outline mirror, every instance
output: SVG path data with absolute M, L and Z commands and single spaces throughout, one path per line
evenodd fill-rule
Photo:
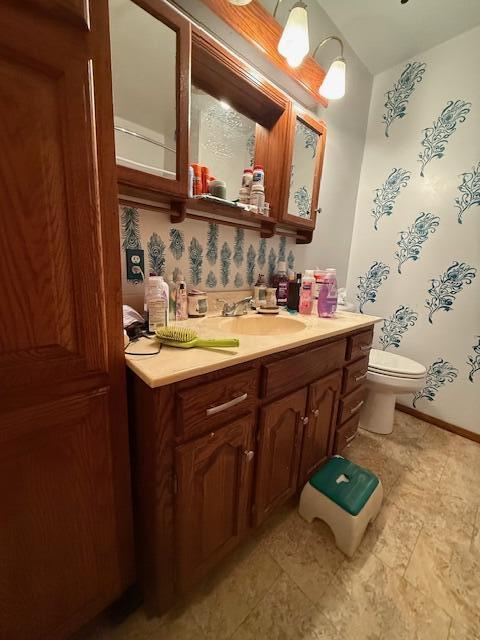
M 177 180 L 176 141 L 177 114 L 176 81 L 177 32 L 130 0 L 109 0 L 110 32 L 114 117 L 117 164 L 173 180 Z
M 197 87 L 192 85 L 191 92 L 191 121 L 190 144 L 190 158 L 191 162 L 206 166 L 209 170 L 209 174 L 226 183 L 226 200 L 234 200 L 238 198 L 244 169 L 253 166 L 254 162 L 256 122 L 238 112 L 225 102 L 211 96 Z
M 320 134 L 312 128 L 297 116 L 295 128 L 293 156 L 291 169 L 289 199 L 288 206 L 288 213 L 306 220 L 310 220 L 312 216 L 312 199 L 317 163 L 317 155 L 320 151 Z

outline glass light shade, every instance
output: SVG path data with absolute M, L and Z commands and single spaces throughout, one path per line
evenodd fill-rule
M 230 3 L 234 5 L 241 6 L 243 6 L 248 4 L 253 0 L 229 0 Z
M 296 54 L 292 54 L 288 56 L 287 56 L 286 60 L 290 67 L 295 68 L 296 68 L 301 65 L 304 59 L 305 55 L 305 54 L 301 53 L 300 55 Z
M 299 66 L 299 65 L 309 50 L 308 17 L 304 3 L 299 3 L 291 9 L 289 16 L 278 45 L 278 50 L 287 60 L 291 66 Z
M 319 89 L 319 94 L 328 99 L 337 99 L 342 98 L 345 94 L 345 85 L 346 63 L 344 58 L 337 58 L 332 63 Z

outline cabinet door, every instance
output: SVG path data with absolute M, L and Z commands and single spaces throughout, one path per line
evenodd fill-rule
M 299 487 L 300 489 L 322 464 L 332 452 L 334 434 L 342 377 L 342 371 L 337 371 L 320 379 L 309 386 L 308 397 L 308 422 L 305 427 L 302 448 L 302 453 L 299 478 Z
M 133 550 L 121 311 L 118 226 L 111 112 L 102 108 L 109 81 L 103 55 L 109 45 L 101 15 L 103 2 L 37 0 L 33 2 L 0 2 L 0 115 L 2 138 L 0 165 L 1 254 L 8 257 L 0 274 L 0 538 L 0 637 L 19 640 L 38 638 L 65 638 L 119 596 L 134 579 Z M 88 26 L 80 19 L 84 7 L 89 16 Z
M 252 482 L 254 465 L 253 436 L 254 419 L 252 415 L 247 415 L 208 435 L 178 447 L 176 451 L 177 495 L 176 504 L 177 568 L 177 586 L 182 591 L 195 583 L 232 549 L 236 546 L 249 526 Z
M 274 507 L 282 503 L 296 491 L 300 453 L 305 417 L 307 394 L 307 388 L 304 388 L 262 408 L 259 427 L 258 466 L 256 481 L 255 514 L 256 523 L 263 521 Z
M 150 192 L 160 192 L 171 197 L 187 198 L 188 164 L 191 28 L 188 20 L 163 0 L 109 0 L 111 60 L 115 135 L 120 192 L 128 194 L 132 187 Z

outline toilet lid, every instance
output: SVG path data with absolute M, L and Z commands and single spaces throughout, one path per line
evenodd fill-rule
M 372 349 L 370 352 L 368 370 L 386 375 L 398 377 L 421 378 L 426 374 L 426 368 L 419 363 L 403 356 L 388 352 Z

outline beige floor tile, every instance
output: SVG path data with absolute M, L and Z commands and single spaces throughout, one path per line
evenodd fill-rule
M 304 594 L 287 575 L 283 574 L 239 628 L 233 636 L 233 640 L 341 640 L 333 626 L 324 615 L 322 615 Z
M 453 445 L 452 457 L 458 461 L 463 463 L 468 462 L 468 464 L 476 465 L 480 465 L 480 443 L 475 442 L 462 437 L 456 436 Z
M 194 597 L 191 604 L 190 609 L 195 620 L 202 630 L 207 638 L 227 640 L 232 634 L 279 576 L 282 570 L 258 541 L 254 540 L 243 547 L 223 566 L 201 585 Z
M 295 511 L 279 526 L 270 533 L 264 540 L 265 547 L 279 565 L 313 602 L 318 601 L 346 556 L 336 547 L 333 535 L 328 526 L 320 520 L 315 520 L 312 524 L 308 524 Z
M 424 436 L 430 426 L 429 424 L 406 413 L 399 411 L 395 411 L 394 424 L 393 432 L 388 436 L 393 440 L 400 443 L 410 444 Z
M 415 516 L 386 499 L 379 514 L 374 522 L 369 525 L 364 538 L 356 554 L 369 554 L 373 553 L 389 567 L 402 575 L 406 569 L 422 527 L 422 522 Z
M 480 504 L 480 464 L 475 464 L 471 463 L 467 460 L 452 456 L 448 459 L 438 487 L 439 490 L 448 495 L 456 496 L 477 505 Z
M 463 622 L 456 620 L 452 620 L 449 637 L 448 640 L 480 640 L 480 628 L 477 626 L 474 627 L 469 625 L 467 627 Z
M 367 468 L 377 475 L 381 480 L 385 495 L 387 495 L 398 480 L 405 472 L 404 467 L 395 460 L 386 456 L 378 446 L 376 450 L 370 451 L 366 451 L 358 447 L 356 441 L 344 453 L 345 457 L 355 463 Z
M 472 625 L 480 625 L 480 559 L 466 549 L 461 545 L 443 544 L 436 538 L 421 532 L 405 574 L 405 578 L 420 591 L 431 598 L 453 618 Z
M 357 640 L 443 640 L 447 640 L 450 624 L 450 618 L 441 608 L 414 588 L 404 579 L 373 555 L 367 557 L 360 555 L 355 559 L 342 565 L 331 588 L 326 592 L 321 605 L 321 610 L 336 628 L 342 639 L 353 638 Z

